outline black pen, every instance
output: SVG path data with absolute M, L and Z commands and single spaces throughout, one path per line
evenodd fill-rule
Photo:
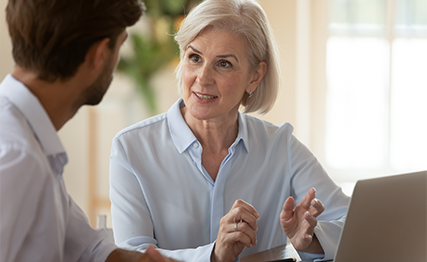
M 294 262 L 298 261 L 294 258 L 286 258 L 284 259 L 275 260 L 267 261 L 265 262 Z

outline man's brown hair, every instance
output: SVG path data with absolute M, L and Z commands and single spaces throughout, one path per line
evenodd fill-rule
M 137 22 L 145 9 L 144 4 L 139 0 L 9 0 L 6 9 L 6 18 L 12 42 L 14 59 L 17 65 L 36 74 L 39 79 L 47 81 L 64 80 L 73 76 L 78 68 L 82 64 L 89 49 L 93 44 L 105 38 L 110 38 L 109 47 L 113 50 L 118 35 L 127 27 Z

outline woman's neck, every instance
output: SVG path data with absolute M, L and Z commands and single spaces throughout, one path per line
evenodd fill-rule
M 187 124 L 190 128 L 197 139 L 202 145 L 204 151 L 209 151 L 213 153 L 219 153 L 225 149 L 227 150 L 235 140 L 237 136 L 238 132 L 238 115 L 236 112 L 235 116 L 229 116 L 225 118 L 217 119 L 201 120 L 193 118 L 186 108 L 184 106 L 181 110 L 183 117 Z

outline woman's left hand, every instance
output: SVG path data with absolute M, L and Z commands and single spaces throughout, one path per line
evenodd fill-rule
M 240 254 L 245 246 L 249 247 L 252 245 L 256 245 L 256 232 L 258 228 L 257 223 L 257 219 L 259 219 L 258 213 L 253 206 L 238 198 L 234 203 L 230 211 L 221 219 L 218 234 L 212 255 L 211 261 L 219 262 L 234 261 L 236 257 Z
M 294 247 L 297 251 L 320 254 L 325 253 L 314 233 L 314 229 L 317 224 L 317 218 L 325 209 L 323 203 L 319 200 L 315 198 L 316 189 L 311 188 L 301 201 L 294 207 L 295 201 L 291 196 L 286 200 L 283 206 L 283 209 L 280 215 L 280 221 L 282 229 L 289 239 Z

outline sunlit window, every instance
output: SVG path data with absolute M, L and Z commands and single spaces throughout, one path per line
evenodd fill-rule
M 327 44 L 327 82 L 326 135 L 325 141 L 326 161 L 329 169 L 343 176 L 348 176 L 349 181 L 373 176 L 427 169 L 427 0 L 330 0 L 330 9 L 329 36 Z
M 400 38 L 393 41 L 393 58 L 391 96 L 391 101 L 390 146 L 390 163 L 392 168 L 400 170 L 411 169 L 427 169 L 427 39 Z
M 326 159 L 331 166 L 342 169 L 349 168 L 379 168 L 386 162 L 387 132 L 387 94 L 386 83 L 387 79 L 388 45 L 383 39 L 370 37 L 364 38 L 338 37 L 330 37 L 327 48 L 328 58 L 327 64 L 328 80 L 328 96 L 326 142 Z

